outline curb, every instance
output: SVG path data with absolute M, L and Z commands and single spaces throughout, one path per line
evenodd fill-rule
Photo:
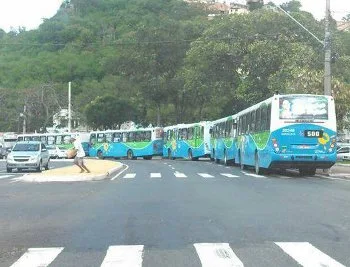
M 123 165 L 122 163 L 121 166 L 116 167 L 109 170 L 104 174 L 97 175 L 92 177 L 91 180 L 92 181 L 96 181 L 103 180 L 109 178 L 113 174 L 119 171 L 125 167 L 124 163 Z
M 47 182 L 65 182 L 69 183 L 74 182 L 98 181 L 100 181 L 108 178 L 113 174 L 119 171 L 125 167 L 125 166 L 126 165 L 122 164 L 121 165 L 110 169 L 106 172 L 102 174 L 88 176 L 88 175 L 75 175 L 70 176 L 64 175 L 54 175 L 56 176 L 50 175 L 40 175 L 42 176 L 32 174 L 28 174 L 23 176 L 19 178 L 15 178 L 13 179 L 17 181 L 28 182 L 44 183 Z M 66 179 L 69 178 L 71 179 Z

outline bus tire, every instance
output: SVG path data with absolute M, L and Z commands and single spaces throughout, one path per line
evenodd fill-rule
M 260 168 L 259 156 L 257 152 L 255 152 L 255 172 L 258 176 L 259 175 L 263 174 L 263 171 L 261 167 Z
M 215 161 L 215 151 L 213 148 L 210 159 L 211 161 Z
M 188 151 L 188 159 L 193 161 L 194 160 L 193 156 L 192 151 L 190 148 Z
M 127 152 L 127 159 L 130 160 L 135 159 L 134 155 L 132 150 L 129 149 Z
M 168 148 L 168 153 L 167 158 L 170 159 L 172 158 L 171 154 L 171 150 L 169 149 Z
M 97 153 L 98 160 L 99 159 L 104 159 L 103 154 L 103 153 L 100 149 Z
M 245 165 L 243 163 L 243 159 L 241 151 L 239 155 L 240 165 L 240 169 L 243 170 L 245 169 Z
M 299 174 L 302 176 L 314 176 L 316 173 L 316 168 L 299 168 Z
M 225 149 L 224 154 L 224 162 L 223 162 L 225 166 L 226 166 L 230 165 L 228 163 L 227 157 L 227 153 Z

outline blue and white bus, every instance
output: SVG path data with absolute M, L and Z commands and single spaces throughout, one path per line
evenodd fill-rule
M 126 157 L 129 159 L 137 159 L 137 157 L 142 157 L 145 159 L 152 159 L 152 157 L 157 155 L 162 156 L 163 136 L 163 130 L 160 126 L 154 128 L 140 128 L 129 130 L 116 130 L 96 131 L 90 132 L 90 143 L 89 154 L 91 157 L 106 158 L 117 158 Z
M 254 166 L 256 174 L 260 174 L 264 169 L 275 168 L 283 169 L 292 168 L 299 169 L 300 175 L 314 175 L 317 168 L 330 168 L 336 161 L 336 119 L 334 99 L 330 96 L 303 94 L 293 94 L 289 95 L 276 95 L 249 108 L 242 111 L 237 114 L 237 150 L 234 162 L 239 163 L 242 169 L 246 166 Z
M 222 162 L 227 166 L 230 162 L 234 162 L 235 157 L 236 153 L 236 143 L 237 135 L 236 128 L 237 130 L 236 116 L 232 115 L 212 122 L 210 133 L 211 137 L 211 159 L 216 161 L 217 163 Z
M 164 137 L 163 156 L 170 159 L 181 158 L 187 158 L 191 160 L 197 160 L 202 157 L 208 157 L 210 154 L 210 127 L 211 123 L 206 121 L 190 124 L 181 124 L 170 126 L 164 128 Z

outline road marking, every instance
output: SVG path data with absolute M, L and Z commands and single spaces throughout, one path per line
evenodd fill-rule
M 111 246 L 109 247 L 106 255 L 103 262 L 102 261 L 101 267 L 111 267 L 115 266 L 122 267 L 140 267 L 142 266 L 143 245 L 135 245 L 133 246 Z
M 264 176 L 263 175 L 259 175 L 251 173 L 246 173 L 248 172 L 241 171 L 244 175 L 251 176 L 257 178 L 268 178 Z
M 183 173 L 178 172 L 174 172 L 175 177 L 180 178 L 187 178 L 187 176 Z
M 202 264 L 202 267 L 243 267 L 244 265 L 231 249 L 228 243 L 195 243 L 194 246 L 196 250 Z
M 307 242 L 275 242 L 276 246 L 277 245 L 285 252 L 301 265 L 305 267 L 313 266 L 318 267 L 326 266 L 329 267 L 345 267 L 345 266 L 336 261 L 313 246 Z
M 0 175 L 0 179 L 3 179 L 13 177 L 13 175 Z
M 129 173 L 127 174 L 122 178 L 126 179 L 130 179 L 135 178 L 136 174 L 137 173 Z
M 30 248 L 22 255 L 20 259 L 18 259 L 15 263 L 10 266 L 12 267 L 45 267 L 49 265 L 62 251 L 65 248 L 61 247 L 54 247 L 52 248 Z
M 206 173 L 199 173 L 197 174 L 204 178 L 213 178 L 215 177 L 211 175 Z
M 220 173 L 221 175 L 229 178 L 235 178 L 239 177 L 239 176 L 228 173 Z
M 161 178 L 161 176 L 162 178 L 161 173 L 150 173 L 150 178 Z
M 174 166 L 173 168 L 172 166 L 171 169 L 175 170 Z
M 119 177 L 122 173 L 126 171 L 129 167 L 128 165 L 122 164 L 127 167 L 122 170 L 117 174 L 113 177 L 112 176 L 111 180 L 114 180 Z

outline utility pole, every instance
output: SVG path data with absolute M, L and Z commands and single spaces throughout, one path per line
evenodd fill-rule
M 27 133 L 26 132 L 26 105 L 24 105 L 23 114 L 23 134 Z
M 70 134 L 71 130 L 71 82 L 69 82 L 68 85 L 68 131 Z
M 324 73 L 324 94 L 327 95 L 332 95 L 331 84 L 331 43 L 330 22 L 330 0 L 326 0 L 326 8 L 325 29 L 325 35 L 324 46 L 325 52 Z

